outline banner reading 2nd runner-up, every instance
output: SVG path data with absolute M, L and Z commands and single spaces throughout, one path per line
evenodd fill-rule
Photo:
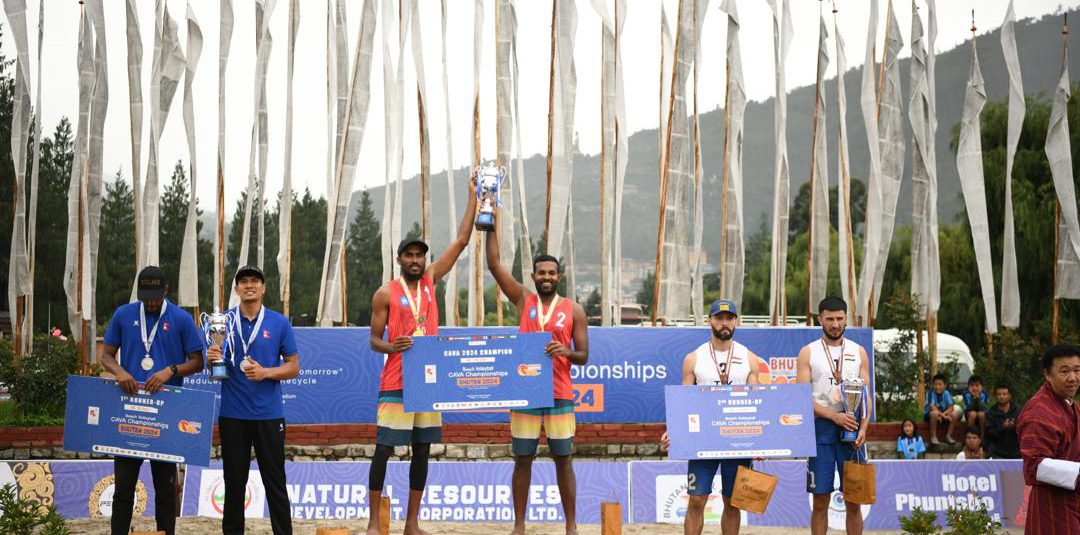
M 429 336 L 415 337 L 413 346 L 402 355 L 404 387 L 404 406 L 406 412 L 443 411 L 482 409 L 516 409 L 553 407 L 553 387 L 552 358 L 545 353 L 544 348 L 551 339 L 550 333 L 515 333 L 490 335 Z

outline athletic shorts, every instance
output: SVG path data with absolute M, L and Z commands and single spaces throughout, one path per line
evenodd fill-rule
M 950 411 L 954 418 L 954 419 L 958 420 L 964 416 L 963 410 L 959 406 L 953 405 L 949 408 L 945 410 Z M 926 412 L 924 415 L 924 422 L 930 422 L 930 413 Z
M 510 410 L 510 421 L 512 440 L 512 451 L 514 456 L 534 456 L 537 451 L 542 427 L 546 435 L 549 448 L 553 456 L 571 456 L 572 446 L 576 425 L 573 400 L 554 399 L 555 407 L 538 409 Z
M 376 443 L 380 445 L 395 446 L 403 446 L 415 443 L 436 443 L 441 442 L 442 432 L 442 424 L 441 413 L 433 412 L 405 413 L 403 403 L 403 391 L 399 390 L 379 391 L 377 410 L 377 432 Z
M 731 497 L 735 484 L 737 471 L 740 466 L 750 468 L 752 464 L 752 459 L 708 459 L 704 460 L 688 460 L 687 491 L 689 495 L 707 495 L 711 494 L 714 479 L 718 469 L 721 476 L 721 492 L 724 497 Z
M 843 491 L 843 467 L 845 462 L 853 460 L 865 461 L 865 450 L 861 449 L 856 453 L 853 443 L 839 442 L 816 444 L 817 456 L 808 458 L 807 473 L 807 492 L 813 494 L 830 494 L 835 490 Z M 838 473 L 840 482 L 839 489 L 834 488 L 834 473 Z

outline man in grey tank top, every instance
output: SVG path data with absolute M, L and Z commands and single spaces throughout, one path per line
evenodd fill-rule
M 708 321 L 712 335 L 709 340 L 683 358 L 682 385 L 722 385 L 759 383 L 758 374 L 762 367 L 762 360 L 744 346 L 733 340 L 734 333 L 738 323 L 738 311 L 735 303 L 729 300 L 717 300 L 712 303 Z M 684 535 L 701 535 L 704 524 L 704 512 L 713 487 L 713 480 L 719 470 L 721 478 L 721 492 L 724 506 L 721 518 L 721 534 L 726 535 L 738 535 L 741 522 L 741 511 L 730 503 L 737 471 L 740 466 L 751 467 L 752 459 L 697 459 L 688 461 L 687 491 L 689 496 L 684 524 Z M 670 448 L 670 441 L 666 431 L 661 439 L 664 449 Z

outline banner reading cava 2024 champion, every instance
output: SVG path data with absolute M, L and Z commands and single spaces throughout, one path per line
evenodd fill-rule
M 663 398 L 665 385 L 681 383 L 681 367 L 684 356 L 709 339 L 708 327 L 589 327 L 589 361 L 585 366 L 571 366 L 577 421 L 584 423 L 659 423 L 665 421 Z M 385 356 L 370 350 L 368 327 L 350 328 L 296 328 L 295 333 L 299 348 L 300 376 L 284 383 L 285 417 L 291 423 L 375 423 L 377 393 Z M 768 377 L 775 383 L 795 382 L 797 354 L 803 346 L 820 338 L 822 329 L 803 327 L 739 327 L 734 338 L 766 361 L 770 367 Z M 444 422 L 507 422 L 508 414 L 504 412 L 445 413 Z M 865 348 L 871 359 L 871 389 L 873 385 L 872 329 L 848 328 L 845 336 Z M 517 327 L 477 328 L 440 328 L 439 335 L 458 336 L 472 333 L 495 334 L 517 333 Z M 216 391 L 219 387 L 204 374 L 185 378 L 185 386 Z
M 553 407 L 552 359 L 543 351 L 551 336 L 546 333 L 515 333 L 510 334 L 474 334 L 458 336 L 441 335 L 415 337 L 411 348 L 402 355 L 403 378 L 404 382 L 403 403 L 406 412 L 444 411 L 474 409 L 520 409 Z

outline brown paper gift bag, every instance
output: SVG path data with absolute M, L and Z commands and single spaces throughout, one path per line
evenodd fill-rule
M 845 502 L 861 505 L 871 505 L 876 503 L 876 468 L 873 464 L 854 461 L 846 461 L 844 465 L 843 488 L 843 494 Z
M 621 504 L 617 502 L 601 502 L 601 535 L 621 535 L 622 519 L 622 513 Z
M 764 514 L 778 481 L 776 476 L 754 470 L 743 466 L 739 466 L 735 480 L 735 486 L 730 501 L 733 507 L 758 514 Z

